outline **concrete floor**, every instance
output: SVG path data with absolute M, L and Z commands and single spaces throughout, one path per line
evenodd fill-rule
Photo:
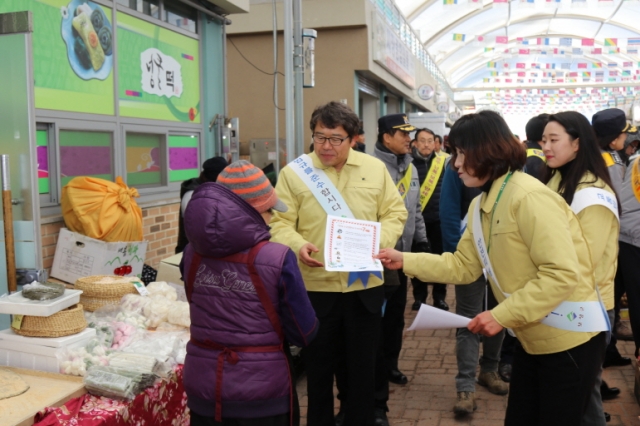
M 455 330 L 444 330 L 405 332 L 399 367 L 409 377 L 409 384 L 402 386 L 391 384 L 389 421 L 392 426 L 443 426 L 454 425 L 495 426 L 503 424 L 507 400 L 507 396 L 493 395 L 481 386 L 476 386 L 477 411 L 472 415 L 456 419 L 452 410 L 456 400 L 456 393 L 454 380 L 457 370 L 455 351 Z M 614 400 L 605 402 L 605 411 L 611 414 L 610 426 L 626 425 L 640 425 L 640 408 L 634 396 L 635 362 L 631 366 L 606 368 L 603 376 L 609 385 L 621 388 L 621 395 Z M 298 383 L 298 393 L 300 401 L 302 417 L 301 425 L 306 426 L 307 389 L 304 376 Z M 632 357 L 635 347 L 633 343 L 620 341 L 617 346 L 622 355 Z M 405 314 L 405 320 L 408 328 L 416 315 L 410 308 L 412 297 L 409 290 L 409 300 Z M 447 301 L 455 312 L 454 289 L 449 285 Z M 335 407 L 337 411 L 338 404 L 336 399 Z

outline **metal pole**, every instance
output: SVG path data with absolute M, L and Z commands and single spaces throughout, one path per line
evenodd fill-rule
M 295 117 L 295 127 L 296 157 L 304 153 L 304 124 L 303 83 L 303 53 L 302 30 L 302 7 L 301 0 L 293 0 L 293 20 L 294 26 L 293 30 L 294 48 L 294 74 L 295 78 L 294 85 Z
M 277 177 L 279 175 L 280 167 L 280 152 L 279 129 L 279 109 L 278 102 L 279 98 L 278 83 L 278 48 L 277 25 L 277 12 L 275 0 L 272 3 L 273 36 L 274 66 L 274 95 L 273 93 L 274 100 L 275 122 L 275 148 L 276 152 L 275 165 L 275 171 Z
M 285 105 L 286 127 L 286 154 L 287 164 L 296 158 L 295 151 L 295 127 L 294 104 L 294 78 L 293 55 L 294 51 L 293 46 L 293 17 L 292 0 L 284 0 L 284 35 L 285 87 Z
M 8 292 L 11 293 L 17 291 L 17 282 L 15 256 L 15 250 L 13 224 L 12 205 L 9 165 L 9 155 L 0 155 L 0 163 L 2 179 L 2 193 L 3 215 L 5 243 L 6 261 L 6 265 Z

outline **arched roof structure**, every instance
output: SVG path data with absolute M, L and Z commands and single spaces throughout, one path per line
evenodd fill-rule
M 640 0 L 396 0 L 397 7 L 419 38 L 455 93 L 457 103 L 464 104 L 473 99 L 476 105 L 486 103 L 504 109 L 516 109 L 521 106 L 529 114 L 557 109 L 568 109 L 562 102 L 554 109 L 537 101 L 556 99 L 561 102 L 570 99 L 585 112 L 634 102 L 640 89 Z

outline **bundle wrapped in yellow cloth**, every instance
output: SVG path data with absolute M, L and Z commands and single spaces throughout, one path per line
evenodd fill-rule
M 140 196 L 136 189 L 128 187 L 123 181 L 121 177 L 116 177 L 116 183 L 102 179 L 82 176 L 73 179 L 63 187 L 61 204 L 64 221 L 69 230 L 97 239 L 107 242 L 124 241 L 122 242 L 141 241 L 143 237 L 142 222 L 142 211 L 133 198 Z

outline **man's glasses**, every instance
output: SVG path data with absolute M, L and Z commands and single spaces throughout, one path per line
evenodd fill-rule
M 349 136 L 343 138 L 335 137 L 325 137 L 321 135 L 314 134 L 312 138 L 313 142 L 318 145 L 322 146 L 323 145 L 328 141 L 332 146 L 338 146 L 347 139 L 349 139 Z

